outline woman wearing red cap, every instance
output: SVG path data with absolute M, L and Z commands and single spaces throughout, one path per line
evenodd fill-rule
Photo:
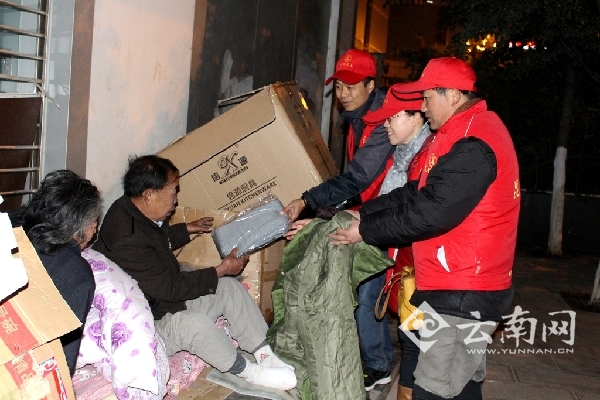
M 382 106 L 385 96 L 385 91 L 375 87 L 376 66 L 374 58 L 366 51 L 355 49 L 350 49 L 340 57 L 336 64 L 335 73 L 326 80 L 326 85 L 333 82 L 337 99 L 343 108 L 341 115 L 348 125 L 347 140 L 348 164 L 345 171 L 313 188 L 306 190 L 299 199 L 293 200 L 282 210 L 294 221 L 305 208 L 316 211 L 318 216 L 331 216 L 329 214 L 376 197 L 379 193 L 384 178 L 392 163 L 392 154 L 395 148 L 390 144 L 382 119 L 378 124 L 368 125 L 363 122 L 362 118 L 375 112 Z M 391 364 L 393 360 L 393 352 L 387 319 L 377 320 L 374 315 L 374 307 L 380 290 L 384 283 L 385 275 L 383 271 L 361 282 L 358 288 L 359 304 L 355 311 L 355 315 L 360 345 L 365 389 L 369 391 L 377 385 L 391 383 Z M 310 220 L 301 220 L 295 222 L 286 237 L 290 239 Z
M 370 125 L 384 123 L 391 144 L 396 146 L 393 156 L 393 165 L 386 174 L 379 194 L 385 194 L 398 187 L 404 186 L 408 181 L 418 179 L 426 159 L 427 150 L 433 137 L 424 115 L 420 110 L 423 100 L 420 93 L 412 93 L 404 95 L 400 98 L 394 94 L 392 86 L 385 98 L 383 106 L 378 110 L 364 117 L 363 121 Z M 419 348 L 408 337 L 399 325 L 399 336 L 401 343 L 401 359 L 397 400 L 411 400 L 414 383 L 413 375 L 418 360 Z M 393 272 L 401 272 L 404 266 L 410 266 L 414 265 L 411 245 L 403 248 L 391 248 L 388 255 L 395 260 L 395 267 Z M 398 313 L 398 298 L 392 294 L 398 294 L 398 283 L 390 289 L 390 308 L 393 312 Z M 417 331 L 413 329 L 412 334 L 418 335 Z M 388 271 L 388 279 L 392 276 Z

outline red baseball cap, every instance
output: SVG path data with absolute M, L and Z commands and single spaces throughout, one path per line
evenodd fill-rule
M 368 52 L 355 49 L 350 49 L 340 57 L 336 64 L 335 73 L 326 80 L 324 84 L 328 85 L 332 80 L 336 79 L 350 85 L 356 84 L 368 77 L 376 77 L 376 66 L 374 58 Z
M 403 111 L 410 110 L 420 110 L 423 100 L 421 94 L 416 92 L 412 93 L 399 94 L 395 94 L 393 90 L 395 86 L 400 84 L 394 84 L 388 91 L 381 107 L 374 111 L 365 115 L 362 119 L 367 125 L 378 125 L 382 123 L 387 119 Z
M 422 91 L 437 88 L 451 88 L 461 90 L 476 91 L 475 85 L 476 77 L 473 70 L 465 61 L 452 57 L 443 57 L 430 60 L 423 71 L 419 80 L 409 83 L 394 85 L 393 89 L 395 93 L 399 93 L 422 92 Z

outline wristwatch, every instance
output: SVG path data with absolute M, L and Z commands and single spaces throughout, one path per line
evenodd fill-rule
M 301 199 L 304 203 L 305 207 L 309 205 L 308 204 L 307 200 L 304 195 L 304 193 L 301 197 Z

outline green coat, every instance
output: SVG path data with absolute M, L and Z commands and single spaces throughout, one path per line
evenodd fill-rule
M 362 242 L 354 245 L 332 246 L 328 235 L 340 227 L 346 229 L 353 217 L 348 213 L 340 212 L 330 221 L 316 219 L 302 229 L 286 247 L 272 293 L 274 309 L 274 321 L 267 334 L 267 341 L 279 357 L 295 367 L 302 400 L 365 399 L 365 394 L 358 339 L 354 313 L 357 302 L 356 288 L 361 281 L 393 264 L 391 260 L 379 249 Z

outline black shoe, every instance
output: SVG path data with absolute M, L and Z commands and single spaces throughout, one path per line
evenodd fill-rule
M 364 379 L 365 389 L 367 392 L 373 389 L 376 385 L 381 384 L 386 384 L 391 382 L 391 371 L 380 371 L 369 368 L 365 368 L 363 373 Z

